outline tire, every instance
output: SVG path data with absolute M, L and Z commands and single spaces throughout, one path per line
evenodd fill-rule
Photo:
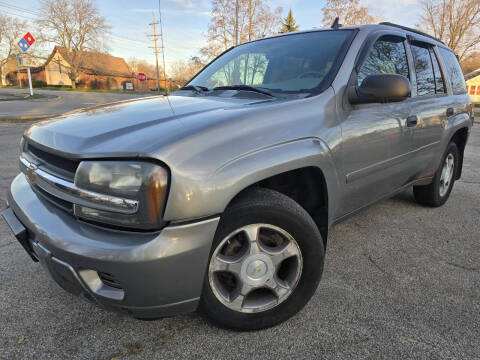
M 210 255 L 199 309 L 202 314 L 221 327 L 240 331 L 261 329 L 271 327 L 286 320 L 303 308 L 315 292 L 322 275 L 325 252 L 323 239 L 314 221 L 302 207 L 289 197 L 269 189 L 256 188 L 247 191 L 231 204 L 222 216 L 217 230 Z M 255 289 L 243 298 L 241 308 L 221 294 L 229 293 L 228 297 L 234 298 L 234 294 L 241 295 L 244 284 L 252 279 L 249 272 L 253 263 L 262 264 L 263 260 L 251 260 L 257 256 L 262 256 L 266 254 L 252 254 L 252 236 L 247 236 L 249 231 L 258 227 L 258 249 L 276 249 L 278 248 L 265 246 L 265 239 L 281 239 L 279 248 L 289 249 L 288 253 L 293 255 L 277 265 L 278 256 L 272 257 L 273 268 L 259 266 L 259 276 L 266 272 L 265 276 L 288 285 L 289 293 L 282 287 L 276 287 L 282 291 L 265 290 L 260 283 L 259 289 Z M 233 259 L 244 259 L 235 262 L 238 273 L 232 273 L 215 270 L 219 259 L 225 258 L 224 251 Z M 277 292 L 284 292 L 283 297 L 277 297 Z M 233 256 L 230 247 L 235 248 Z M 272 270 L 275 275 L 270 275 Z
M 450 142 L 443 156 L 439 167 L 431 184 L 424 186 L 414 186 L 413 188 L 416 201 L 421 204 L 432 207 L 438 207 L 443 205 L 448 199 L 453 187 L 458 169 L 458 160 L 459 158 L 458 149 L 455 143 Z M 451 159 L 453 156 L 453 168 L 450 174 L 450 179 L 446 188 L 444 185 L 445 181 L 442 177 L 444 173 L 444 167 L 446 164 L 447 159 Z

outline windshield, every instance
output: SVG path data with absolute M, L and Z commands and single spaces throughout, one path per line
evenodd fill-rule
M 341 61 L 340 56 L 352 33 L 349 29 L 336 31 L 323 31 L 304 33 L 256 41 L 239 46 L 221 56 L 213 62 L 188 84 L 211 89 L 217 87 L 226 87 L 247 86 L 270 90 L 271 92 L 300 93 L 316 93 L 330 77 L 336 62 Z

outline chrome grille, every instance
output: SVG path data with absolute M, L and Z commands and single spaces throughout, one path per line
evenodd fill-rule
M 51 174 L 62 178 L 63 179 L 73 182 L 74 180 L 75 173 L 79 165 L 80 161 L 70 159 L 45 151 L 30 143 L 26 143 L 24 147 L 24 151 L 23 155 L 29 160 L 37 165 L 41 169 Z

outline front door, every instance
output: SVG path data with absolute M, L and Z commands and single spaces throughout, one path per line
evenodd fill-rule
M 370 104 L 354 105 L 350 111 L 346 112 L 342 124 L 343 179 L 344 183 L 342 216 L 350 213 L 391 193 L 401 185 L 399 178 L 406 176 L 404 166 L 401 162 L 405 160 L 402 155 L 406 154 L 412 150 L 412 133 L 406 126 L 413 100 L 410 98 L 402 102 L 382 104 L 378 103 Z M 404 38 L 390 35 L 381 37 L 376 41 L 360 67 L 356 85 L 360 85 L 365 77 L 372 74 L 398 74 L 410 78 L 409 69 Z

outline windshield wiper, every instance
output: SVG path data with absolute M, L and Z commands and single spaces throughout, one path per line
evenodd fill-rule
M 266 89 L 254 87 L 253 86 L 245 85 L 241 85 L 221 86 L 213 88 L 214 92 L 216 90 L 240 90 L 256 92 L 265 95 L 272 97 L 276 97 L 273 93 Z
M 188 85 L 183 87 L 179 89 L 182 90 L 193 90 L 200 93 L 201 92 L 205 92 L 211 90 L 208 87 L 196 85 Z

